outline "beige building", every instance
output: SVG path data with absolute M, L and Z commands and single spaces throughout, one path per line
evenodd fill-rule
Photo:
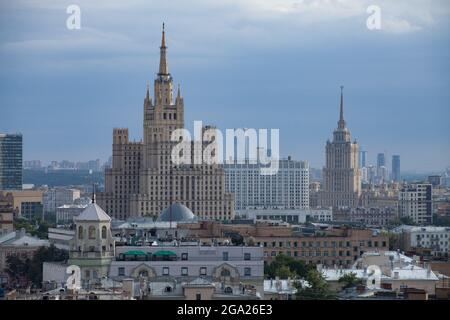
M 0 198 L 0 238 L 3 234 L 4 235 L 13 231 L 14 231 L 13 222 L 14 214 L 12 206 L 5 200 L 1 200 Z
M 12 207 L 16 216 L 20 217 L 24 213 L 26 213 L 22 211 L 28 211 L 36 205 L 41 206 L 43 201 L 43 191 L 37 190 L 22 190 L 18 191 L 0 191 L 0 199 L 3 199 L 3 201 L 7 201 Z
M 320 194 L 319 199 L 319 205 L 326 207 L 353 206 L 358 204 L 361 191 L 361 175 L 359 165 L 359 147 L 356 141 L 352 142 L 350 132 L 346 125 L 344 118 L 343 103 L 343 87 L 341 87 L 340 118 L 338 122 L 338 127 L 333 134 L 333 142 L 327 141 L 326 148 L 326 164 L 323 170 L 323 190 Z
M 128 135 L 128 129 L 113 129 L 113 159 L 112 168 L 105 170 L 105 192 L 98 195 L 98 204 L 112 217 L 122 219 L 132 216 L 157 216 L 173 202 L 178 202 L 186 206 L 201 218 L 226 220 L 234 218 L 234 202 L 233 195 L 225 191 L 225 171 L 217 165 L 195 164 L 174 165 L 171 158 L 173 146 L 179 142 L 171 142 L 171 135 L 174 130 L 184 128 L 184 102 L 179 85 L 175 99 L 173 79 L 169 71 L 164 28 L 160 50 L 160 60 L 159 71 L 154 82 L 154 100 L 150 96 L 150 90 L 148 86 L 144 103 L 144 137 L 143 142 L 130 142 Z M 200 154 L 192 152 L 189 156 L 192 160 Z M 203 146 L 199 149 L 203 151 Z

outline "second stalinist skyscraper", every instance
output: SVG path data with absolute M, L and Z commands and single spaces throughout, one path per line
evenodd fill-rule
M 178 202 L 184 205 L 201 218 L 226 220 L 234 218 L 234 199 L 232 194 L 225 192 L 225 171 L 217 164 L 195 164 L 191 165 L 183 164 L 175 165 L 171 160 L 172 148 L 178 143 L 170 140 L 173 130 L 184 128 L 184 102 L 179 85 L 175 99 L 173 79 L 169 71 L 165 33 L 163 25 L 162 39 L 160 49 L 160 57 L 159 70 L 154 81 L 154 100 L 150 96 L 150 89 L 148 85 L 144 101 L 143 120 L 143 127 L 144 137 L 142 142 L 130 142 L 128 136 L 128 128 L 116 128 L 113 132 L 113 159 L 112 168 L 105 170 L 105 192 L 98 194 L 97 202 L 110 216 L 121 219 L 133 216 L 157 216 L 174 202 Z M 198 156 L 193 153 L 191 157 Z
M 356 141 L 351 142 L 351 135 L 344 119 L 344 110 L 343 87 L 341 87 L 340 114 L 340 118 L 338 122 L 338 126 L 333 133 L 333 140 L 326 143 L 326 163 L 323 172 L 323 188 L 321 193 L 319 202 L 321 206 L 332 207 L 348 206 L 350 207 L 358 205 L 359 199 L 361 192 L 361 177 L 359 165 L 359 147 Z

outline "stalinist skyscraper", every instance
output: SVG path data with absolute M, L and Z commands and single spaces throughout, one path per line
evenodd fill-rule
M 226 220 L 234 218 L 234 196 L 225 190 L 225 170 L 217 164 L 182 164 L 176 165 L 171 161 L 172 149 L 179 141 L 171 141 L 171 135 L 174 130 L 184 128 L 184 102 L 179 85 L 175 99 L 173 79 L 169 71 L 165 31 L 163 26 L 160 54 L 159 70 L 154 81 L 154 100 L 150 95 L 150 89 L 148 85 L 143 106 L 143 124 L 144 140 L 139 142 L 130 142 L 128 136 L 128 128 L 117 128 L 113 130 L 113 161 L 112 168 L 105 170 L 105 192 L 98 194 L 97 203 L 112 217 L 123 219 L 133 216 L 158 216 L 162 211 L 173 203 L 178 202 L 186 206 L 195 214 L 201 218 Z M 191 158 L 198 157 L 198 149 L 192 148 Z M 200 146 L 201 153 L 205 146 Z
M 340 116 L 337 129 L 334 130 L 332 143 L 328 140 L 326 144 L 326 164 L 323 170 L 323 190 L 320 194 L 320 205 L 329 207 L 350 206 L 354 206 L 358 205 L 359 197 L 361 193 L 361 180 L 359 164 L 359 147 L 356 141 L 352 142 L 350 132 L 346 126 L 344 115 L 343 86 L 341 87 Z

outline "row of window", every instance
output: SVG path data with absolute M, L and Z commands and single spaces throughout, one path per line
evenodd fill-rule
M 169 276 L 171 275 L 170 271 L 170 267 L 163 267 L 162 271 L 162 275 L 165 276 Z M 222 269 L 221 273 L 219 274 L 223 277 L 229 277 L 231 274 L 229 270 L 227 269 Z M 199 272 L 199 276 L 206 276 L 207 274 L 207 267 L 200 267 Z M 189 275 L 189 271 L 188 267 L 182 267 L 181 270 L 181 276 L 187 276 Z M 143 269 L 138 273 L 138 275 L 143 277 L 147 277 L 149 276 L 148 271 L 149 270 Z M 244 270 L 244 276 L 251 276 L 252 272 L 250 267 L 245 267 Z M 119 267 L 118 270 L 118 276 L 126 276 L 125 273 L 125 267 Z

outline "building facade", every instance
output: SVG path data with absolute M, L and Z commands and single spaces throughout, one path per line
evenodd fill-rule
M 144 139 L 140 142 L 130 142 L 128 136 L 128 129 L 113 129 L 113 159 L 112 168 L 105 170 L 105 192 L 98 194 L 98 204 L 113 217 L 121 219 L 133 216 L 158 216 L 163 209 L 169 207 L 172 202 L 179 202 L 186 206 L 202 218 L 228 220 L 234 218 L 234 204 L 233 195 L 225 191 L 225 171 L 217 164 L 203 164 L 202 158 L 204 146 L 193 145 L 190 153 L 181 155 L 192 160 L 200 158 L 200 164 L 174 164 L 171 157 L 173 147 L 179 142 L 170 140 L 174 130 L 184 128 L 184 102 L 179 85 L 175 98 L 173 78 L 169 72 L 164 28 L 160 50 L 160 60 L 159 71 L 154 82 L 154 100 L 150 96 L 150 89 L 148 85 L 144 102 Z M 203 132 L 210 128 L 204 127 Z
M 347 207 L 337 208 L 333 213 L 334 221 L 347 222 L 354 223 L 362 225 L 369 227 L 383 227 L 388 226 L 398 219 L 398 210 L 397 205 L 393 207 L 355 207 L 351 208 Z
M 432 224 L 433 220 L 432 201 L 433 203 L 432 194 L 432 184 L 411 184 L 402 187 L 399 192 L 399 205 L 400 217 L 409 217 L 417 224 L 424 225 L 428 225 Z
M 257 244 L 263 246 L 265 261 L 272 261 L 278 254 L 284 254 L 303 261 L 308 264 L 321 264 L 327 266 L 332 266 L 336 265 L 349 267 L 366 252 L 375 250 L 384 251 L 389 250 L 389 243 L 388 236 L 368 229 L 346 229 L 339 233 L 322 235 L 308 236 L 297 235 L 274 237 L 254 237 Z
M 81 191 L 77 189 L 67 188 L 54 188 L 45 192 L 43 196 L 43 200 L 44 212 L 49 213 L 55 213 L 57 208 L 61 206 L 69 204 L 73 204 L 75 200 L 80 198 Z
M 19 191 L 10 191 L 4 192 L 0 191 L 0 198 L 9 203 L 9 204 L 13 209 L 15 216 L 20 217 L 22 216 L 29 219 L 35 217 L 41 217 L 43 210 L 43 192 L 39 190 L 21 190 Z
M 71 224 L 73 221 L 74 217 L 78 216 L 87 206 L 88 205 L 80 204 L 68 204 L 70 205 L 65 205 L 57 207 L 56 212 L 56 223 L 59 224 Z
M 357 205 L 361 191 L 361 175 L 359 165 L 359 146 L 356 141 L 352 142 L 350 132 L 347 127 L 344 118 L 343 93 L 341 88 L 340 117 L 338 123 L 338 127 L 333 134 L 333 142 L 327 141 L 326 148 L 326 164 L 323 170 L 323 190 L 320 195 L 320 206 L 326 207 L 349 206 L 353 206 Z
M 264 265 L 262 248 L 255 246 L 212 246 L 182 245 L 175 246 L 142 246 L 136 247 L 128 246 L 116 247 L 116 259 L 110 264 L 109 277 L 119 281 L 128 278 L 140 279 L 145 278 L 151 283 L 166 282 L 170 287 L 169 292 L 175 291 L 177 283 L 190 282 L 200 277 L 212 283 L 222 283 L 222 292 L 236 295 L 245 287 L 251 287 L 262 295 L 263 291 Z
M 400 234 L 401 246 L 402 249 L 408 252 L 424 253 L 428 252 L 431 256 L 447 258 L 450 252 L 450 227 L 422 226 L 401 226 L 396 231 Z
M 305 161 L 296 161 L 290 158 L 279 160 L 279 168 L 277 173 L 272 175 L 260 175 L 261 164 L 253 164 L 248 161 L 242 163 L 224 164 L 226 176 L 226 191 L 235 194 L 235 210 L 237 211 L 246 209 L 252 207 L 272 208 L 274 207 L 290 209 L 305 209 L 309 208 L 309 164 Z
M 21 134 L 0 134 L 0 190 L 22 190 L 22 186 L 23 152 L 23 140 Z
M 392 158 L 392 180 L 395 182 L 399 182 L 401 181 L 400 156 L 398 155 L 393 155 Z
M 254 209 L 248 209 L 239 211 L 239 216 L 244 218 L 254 220 L 252 221 L 261 220 L 278 220 L 290 223 L 291 224 L 302 224 L 308 222 L 333 222 L 333 213 L 331 208 L 298 209 L 260 209 L 256 208 Z

